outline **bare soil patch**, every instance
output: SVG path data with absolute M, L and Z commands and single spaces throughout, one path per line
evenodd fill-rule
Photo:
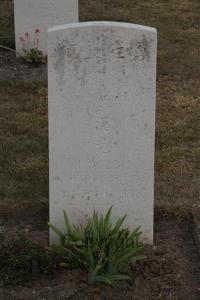
M 46 64 L 42 64 L 37 67 L 35 67 L 31 64 L 26 63 L 20 58 L 16 58 L 16 56 L 13 52 L 6 50 L 0 48 L 0 80 L 17 80 L 34 81 L 36 80 L 46 82 L 47 80 L 47 66 Z

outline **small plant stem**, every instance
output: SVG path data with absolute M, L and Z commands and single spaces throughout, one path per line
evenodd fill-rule
M 0 45 L 0 48 L 13 52 L 19 54 L 16 50 L 6 46 Z

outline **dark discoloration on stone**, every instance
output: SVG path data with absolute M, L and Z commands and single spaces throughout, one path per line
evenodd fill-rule
M 137 62 L 147 61 L 148 62 L 150 58 L 151 48 L 152 44 L 151 40 L 148 40 L 145 35 L 144 35 L 141 40 L 137 41 L 138 40 L 133 40 L 130 42 L 129 47 L 126 48 L 126 52 L 128 55 L 128 56 L 133 58 L 132 61 L 136 63 Z
M 81 64 L 80 55 L 77 51 L 75 46 L 76 45 L 71 43 L 67 40 L 61 40 L 63 41 L 58 41 L 54 51 L 55 55 L 54 68 L 57 73 L 59 78 L 59 82 L 62 83 L 64 79 L 65 74 L 66 64 L 73 64 L 75 72 L 76 71 L 77 72 L 80 67 Z
M 54 68 L 58 75 L 59 81 L 60 82 L 62 82 L 64 78 L 65 70 L 65 60 L 66 50 L 66 46 L 64 42 L 58 42 L 54 51 L 55 55 L 54 58 L 55 56 L 54 65 L 53 63 Z
M 138 48 L 141 52 L 144 59 L 148 59 L 146 60 L 148 61 L 150 57 L 151 44 L 151 41 L 147 39 L 145 35 L 144 35 L 141 42 L 138 43 Z
M 124 66 L 127 64 L 131 64 L 133 69 L 138 64 L 142 62 L 144 63 L 149 61 L 151 53 L 151 41 L 144 35 L 139 39 L 135 38 L 128 45 L 124 45 L 124 41 L 121 39 L 112 39 L 116 33 L 112 29 L 109 31 L 105 31 L 105 28 L 95 39 L 93 44 L 88 44 L 83 42 L 83 46 L 78 48 L 77 47 L 79 44 L 79 39 L 81 39 L 81 35 L 78 31 L 74 33 L 69 39 L 58 40 L 57 44 L 54 51 L 55 55 L 54 68 L 58 75 L 58 82 L 60 86 L 63 82 L 65 77 L 65 71 L 66 65 L 71 65 L 74 71 L 77 75 L 77 79 L 80 80 L 82 85 L 87 85 L 87 77 L 86 64 L 88 64 L 90 60 L 97 60 L 94 64 L 95 68 L 95 73 L 100 73 L 106 74 L 109 64 L 110 60 L 116 59 L 122 66 L 118 68 L 122 74 L 125 75 Z M 93 27 L 93 31 L 96 29 Z M 94 32 L 90 33 L 94 35 Z

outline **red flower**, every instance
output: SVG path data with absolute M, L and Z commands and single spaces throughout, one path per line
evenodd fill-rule
M 35 32 L 36 34 L 40 32 L 40 29 L 36 29 Z
M 20 41 L 23 42 L 25 42 L 25 39 L 22 37 L 20 37 Z

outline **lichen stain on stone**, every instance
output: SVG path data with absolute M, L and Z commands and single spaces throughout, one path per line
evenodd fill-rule
M 116 55 L 118 58 L 122 58 L 122 60 L 125 56 L 125 53 L 126 51 L 124 47 L 123 41 L 121 40 L 116 40 L 116 46 L 115 51 L 116 49 Z
M 141 54 L 140 53 L 142 60 L 147 60 L 147 63 L 150 57 L 151 44 L 150 40 L 147 39 L 145 35 L 143 35 L 141 41 L 138 42 L 137 47 L 137 48 Z
M 67 49 L 66 56 L 66 60 L 67 64 L 73 65 L 73 66 L 75 73 L 76 71 L 77 73 L 81 66 L 81 60 L 80 53 L 78 53 L 75 46 L 73 45 L 69 45 L 69 47 Z
M 63 84 L 65 79 L 65 75 L 66 65 L 72 65 L 75 72 L 77 75 L 81 65 L 81 60 L 80 55 L 77 51 L 75 44 L 70 42 L 69 40 L 60 40 L 62 41 L 58 41 L 54 50 L 54 58 L 55 58 L 53 66 L 58 76 L 58 84 L 61 85 Z
M 132 39 L 129 45 L 130 46 L 126 48 L 126 53 L 127 51 L 128 56 L 133 56 L 134 54 L 135 43 Z
M 80 49 L 76 43 L 72 38 L 69 41 L 68 39 L 58 40 L 56 46 L 54 50 L 54 68 L 57 74 L 58 80 L 58 85 L 62 86 L 65 80 L 65 74 L 67 66 L 71 65 L 71 70 L 77 77 L 77 79 L 81 81 L 81 85 L 83 86 L 87 84 L 88 69 L 86 66 L 91 59 L 96 59 L 96 73 L 101 73 L 105 74 L 111 59 L 120 59 L 122 65 L 120 70 L 124 76 L 126 74 L 123 67 L 127 64 L 131 64 L 132 68 L 136 68 L 136 64 L 143 62 L 148 64 L 151 54 L 151 47 L 152 41 L 145 36 L 144 33 L 141 37 L 134 38 L 127 44 L 121 39 L 113 39 L 109 36 L 101 34 L 95 45 L 91 44 L 88 45 L 88 49 Z
M 144 35 L 139 39 L 141 40 L 134 40 L 130 41 L 129 45 L 126 49 L 126 51 L 129 57 L 132 57 L 133 66 L 135 66 L 135 64 L 134 63 L 146 61 L 148 62 L 150 58 L 151 46 L 151 41 L 147 39 L 145 35 Z
M 81 85 L 83 86 L 87 84 L 86 75 L 87 77 L 87 69 L 85 64 L 82 68 L 80 76 Z
M 64 79 L 65 71 L 65 63 L 66 47 L 65 43 L 61 42 L 58 42 L 54 50 L 55 56 L 55 58 L 53 66 L 55 71 L 57 72 L 59 80 L 59 84 L 62 84 Z

